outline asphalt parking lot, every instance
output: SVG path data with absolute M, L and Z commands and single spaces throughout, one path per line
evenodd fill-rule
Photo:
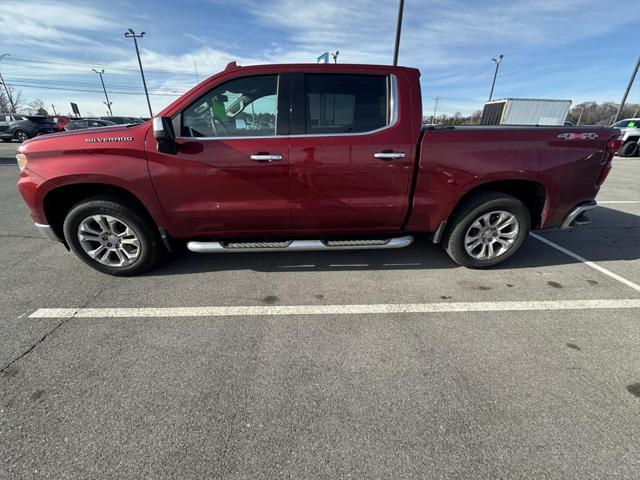
M 640 159 L 617 159 L 588 226 L 529 237 L 519 255 L 489 272 L 456 267 L 439 248 L 421 239 L 407 249 L 363 252 L 243 254 L 223 256 L 180 253 L 149 274 L 135 278 L 113 278 L 88 269 L 60 246 L 40 238 L 16 189 L 15 144 L 1 144 L 0 157 L 0 475 L 0 479 L 27 478 L 416 478 L 533 479 L 638 478 L 640 463 Z

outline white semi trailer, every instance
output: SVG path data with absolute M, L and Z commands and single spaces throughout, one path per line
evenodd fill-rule
M 489 101 L 485 103 L 481 121 L 481 125 L 564 125 L 565 120 L 571 106 L 571 100 L 530 99 L 509 98 L 497 100 Z

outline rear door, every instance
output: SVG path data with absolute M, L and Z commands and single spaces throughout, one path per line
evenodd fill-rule
M 288 145 L 289 111 L 291 88 L 290 73 L 275 73 L 236 77 L 213 87 L 174 117 L 173 122 L 177 137 L 178 151 L 175 155 L 160 153 L 154 144 L 148 151 L 149 168 L 159 200 L 177 231 L 186 235 L 267 235 L 287 232 L 291 229 Z
M 395 75 L 379 73 L 366 74 L 294 72 L 293 105 L 290 148 L 292 209 L 292 222 L 296 230 L 321 233 L 360 233 L 395 230 L 399 229 L 407 212 L 414 147 L 410 125 L 399 122 L 398 83 Z

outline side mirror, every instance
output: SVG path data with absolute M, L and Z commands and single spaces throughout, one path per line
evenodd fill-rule
M 169 117 L 153 117 L 153 130 L 154 136 L 157 141 L 157 147 L 159 152 L 170 154 L 177 154 L 177 145 L 175 139 L 175 134 L 171 120 Z

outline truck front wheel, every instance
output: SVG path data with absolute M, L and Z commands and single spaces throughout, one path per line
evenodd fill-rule
M 127 205 L 127 201 L 111 196 L 97 196 L 85 200 L 73 207 L 65 218 L 63 229 L 65 238 L 70 248 L 84 263 L 103 273 L 119 276 L 126 276 L 140 274 L 154 266 L 161 257 L 163 247 L 153 224 L 142 213 Z
M 467 200 L 452 217 L 444 243 L 445 248 L 450 257 L 460 265 L 472 268 L 483 268 L 490 267 L 502 262 L 512 256 L 520 248 L 530 229 L 530 215 L 528 210 L 522 202 L 513 196 L 497 192 L 484 192 Z

